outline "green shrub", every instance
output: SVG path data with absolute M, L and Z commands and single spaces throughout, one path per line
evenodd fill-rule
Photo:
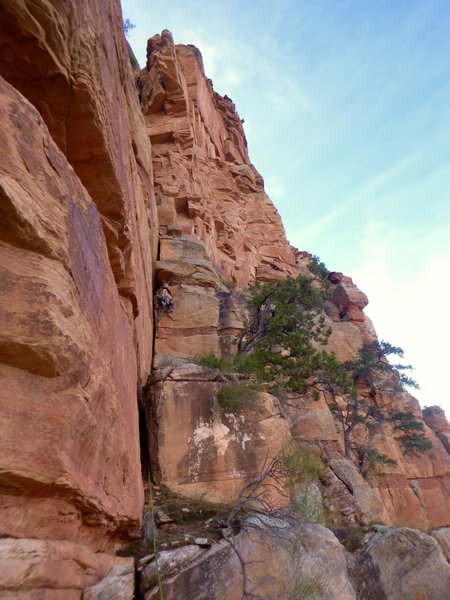
M 375 448 L 370 448 L 366 453 L 365 457 L 366 465 L 364 470 L 367 474 L 372 475 L 378 475 L 378 465 L 397 466 L 397 460 L 389 458 L 386 454 L 380 452 Z
M 224 356 L 218 356 L 213 352 L 211 351 L 206 354 L 195 356 L 191 359 L 193 363 L 203 366 L 220 370 L 223 373 L 228 373 L 233 372 L 234 368 L 234 361 L 232 357 Z
M 323 597 L 324 590 L 324 586 L 319 576 L 303 576 L 299 573 L 296 573 L 289 585 L 286 596 L 287 600 L 318 600 Z
M 311 573 L 307 574 L 302 573 L 302 561 L 304 550 L 301 543 L 301 539 L 296 535 L 292 541 L 292 545 L 290 551 L 290 560 L 291 564 L 290 573 L 283 597 L 287 600 L 313 600 L 321 598 L 327 590 L 327 586 L 324 582 L 321 573 Z
M 318 277 L 323 281 L 328 283 L 327 278 L 330 272 L 326 266 L 324 262 L 323 263 L 317 255 L 313 255 L 311 260 L 308 265 L 308 269 L 310 272 Z
M 217 394 L 217 402 L 220 408 L 226 413 L 234 413 L 254 407 L 258 399 L 258 395 L 261 390 L 260 386 L 246 382 L 240 383 L 230 383 L 222 387 Z
M 319 448 L 308 446 L 299 446 L 298 444 L 292 443 L 280 453 L 280 459 L 288 475 L 290 484 L 293 486 L 297 484 L 307 484 L 320 480 L 327 468 L 322 459 Z
M 282 281 L 257 284 L 250 288 L 250 319 L 240 342 L 240 350 L 248 355 L 248 358 L 239 357 L 240 367 L 244 372 L 251 372 L 260 380 L 270 382 L 283 381 L 294 391 L 305 392 L 308 388 L 310 378 L 317 372 L 323 361 L 324 353 L 316 348 L 326 344 L 332 330 L 327 325 L 323 310 L 327 296 L 326 291 L 315 287 L 310 278 L 301 275 L 295 279 L 291 278 Z

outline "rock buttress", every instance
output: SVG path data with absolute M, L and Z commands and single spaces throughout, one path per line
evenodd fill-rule
M 253 279 L 268 280 L 280 278 L 296 273 L 294 248 L 287 242 L 280 218 L 273 204 L 265 192 L 262 178 L 249 160 L 246 140 L 241 121 L 231 100 L 214 92 L 211 82 L 205 76 L 200 52 L 193 46 L 174 45 L 171 33 L 166 31 L 149 39 L 147 66 L 141 73 L 141 101 L 152 145 L 156 198 L 162 234 L 173 224 L 180 224 L 184 234 L 193 236 L 204 243 L 207 254 L 224 280 L 234 281 L 243 286 Z
M 16 2 L 7 0 L 1 4 L 0 73 L 3 77 L 1 91 L 2 121 L 0 171 L 1 184 L 2 320 L 0 348 L 2 434 L 1 479 L 2 535 L 72 541 L 90 546 L 93 550 L 112 549 L 139 534 L 144 501 L 139 452 L 137 393 L 151 369 L 153 328 L 152 301 L 152 269 L 157 243 L 157 216 L 154 202 L 150 144 L 141 113 L 123 32 L 120 5 L 115 0 L 51 2 L 45 0 Z

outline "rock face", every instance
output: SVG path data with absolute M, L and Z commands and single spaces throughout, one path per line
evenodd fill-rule
M 338 541 L 330 531 L 322 526 L 259 516 L 248 517 L 244 532 L 230 543 L 224 540 L 163 583 L 164 598 L 171 600 L 189 597 L 193 589 L 198 600 L 241 600 L 244 594 L 274 599 L 313 597 L 322 600 L 332 598 L 338 600 L 356 600 L 355 595 L 347 574 L 344 552 Z M 155 600 L 159 597 L 157 588 L 145 593 L 144 600 Z M 278 577 L 282 571 L 283 577 Z
M 175 492 L 190 496 L 201 496 L 210 501 L 227 503 L 234 500 L 243 486 L 258 477 L 269 459 L 274 458 L 291 439 L 288 423 L 281 417 L 276 399 L 270 394 L 259 392 L 248 406 L 228 408 L 217 401 L 218 390 L 226 384 L 218 370 L 187 364 L 177 368 L 169 367 L 154 372 L 151 396 L 147 399 L 148 429 L 151 433 L 149 453 L 153 460 L 152 471 L 159 481 Z M 287 499 L 275 497 L 270 498 L 274 505 L 285 504 Z
M 247 318 L 247 284 L 309 273 L 310 256 L 288 244 L 278 213 L 264 191 L 263 180 L 249 159 L 242 123 L 230 98 L 216 94 L 204 73 L 200 52 L 192 46 L 176 46 L 169 31 L 149 39 L 147 64 L 141 72 L 127 49 L 119 3 L 115 0 L 3 0 L 0 9 L 0 111 L 2 119 L 0 134 L 0 430 L 2 445 L 0 460 L 0 598 L 132 599 L 136 587 L 133 561 L 112 556 L 114 551 L 140 535 L 144 500 L 140 451 L 148 452 L 153 480 L 184 496 L 200 495 L 213 502 L 230 503 L 287 445 L 319 451 L 325 463 L 312 481 L 291 491 L 286 476 L 269 499 L 278 516 L 246 515 L 208 551 L 194 545 L 160 555 L 165 571 L 164 598 L 241 598 L 243 593 L 282 599 L 310 596 L 346 600 L 448 598 L 450 539 L 448 527 L 435 530 L 430 535 L 407 528 L 369 531 L 370 522 L 421 527 L 450 525 L 450 426 L 438 407 L 421 410 L 416 400 L 388 378 L 379 389 L 361 384 L 360 396 L 381 410 L 411 411 L 434 447 L 422 456 L 404 456 L 397 431 L 387 422 L 355 429 L 350 450 L 344 458 L 343 426 L 331 409 L 343 399 L 323 391 L 315 399 L 288 392 L 283 402 L 260 388 L 246 405 L 236 391 L 224 401 L 224 390 L 243 383 L 239 376 L 191 363 L 208 352 L 223 358 L 233 356 Z M 368 300 L 350 278 L 334 271 L 329 277 L 332 294 L 326 306 L 326 320 L 332 330 L 327 348 L 341 360 L 355 359 L 362 344 L 376 340 L 376 333 L 364 310 Z M 366 526 L 367 540 L 351 559 L 329 529 L 289 514 L 280 486 L 299 504 L 308 503 L 309 517 L 324 521 L 326 508 L 346 527 Z M 359 449 L 372 447 L 398 461 L 364 477 Z M 137 588 L 147 600 L 157 598 L 155 565 L 148 557 Z M 170 284 L 175 310 L 153 310 L 153 281 Z
M 90 2 L 4 1 L 1 6 L 0 71 L 4 78 L 1 84 L 0 182 L 1 296 L 2 308 L 0 342 L 2 455 L 0 468 L 2 535 L 62 539 L 85 543 L 95 550 L 110 549 L 139 533 L 143 501 L 143 489 L 140 469 L 137 391 L 150 373 L 152 342 L 152 280 L 149 276 L 156 244 L 157 219 L 153 199 L 150 145 L 133 85 L 119 7 L 114 1 Z
M 358 597 L 367 600 L 405 600 L 446 600 L 450 589 L 450 565 L 439 543 L 439 536 L 433 537 L 422 532 L 404 528 L 391 530 L 387 529 L 376 534 L 358 556 L 356 560 L 355 578 Z
M 243 286 L 256 277 L 261 280 L 277 279 L 289 273 L 294 274 L 296 261 L 294 249 L 287 242 L 279 215 L 264 190 L 262 178 L 250 163 L 242 123 L 231 100 L 214 92 L 211 83 L 205 76 L 200 52 L 193 46 L 174 45 L 171 34 L 166 31 L 149 39 L 147 67 L 141 73 L 141 101 L 152 145 L 156 197 L 161 231 L 165 232 L 174 223 L 179 224 L 185 234 L 191 234 L 204 243 L 207 254 L 224 280 L 232 280 Z
M 9 225 L 2 238 L 2 320 L 1 325 L 2 470 L 1 479 L 2 533 L 14 536 L 33 535 L 106 545 L 109 537 L 139 526 L 142 497 L 139 468 L 136 391 L 136 365 L 131 327 L 121 305 L 109 264 L 100 218 L 95 206 L 64 157 L 50 137 L 36 110 L 3 80 L 0 90 L 3 124 L 0 140 L 2 155 L 2 211 Z M 118 414 L 123 416 L 120 428 L 116 426 Z M 31 201 L 36 208 L 30 211 Z
M 244 327 L 245 313 L 241 302 L 231 321 L 229 315 L 234 296 L 222 291 L 220 280 L 233 280 L 242 286 L 254 279 L 262 280 L 284 278 L 289 274 L 308 273 L 307 264 L 311 257 L 305 253 L 295 251 L 287 244 L 282 227 L 263 193 L 262 181 L 249 161 L 242 125 L 231 101 L 216 94 L 204 74 L 200 52 L 192 46 L 174 45 L 171 34 L 165 31 L 149 40 L 147 64 L 141 73 L 141 101 L 152 145 L 156 191 L 161 233 L 160 259 L 157 278 L 171 285 L 175 304 L 175 310 L 159 319 L 156 336 L 156 365 L 173 358 L 190 358 L 207 353 L 232 352 L 232 340 Z M 356 445 L 373 447 L 397 460 L 397 468 L 381 469 L 378 482 L 373 490 L 364 480 L 350 488 L 353 506 L 343 503 L 344 509 L 368 521 L 381 518 L 388 524 L 420 523 L 440 526 L 448 523 L 448 483 L 450 464 L 436 435 L 427 427 L 427 435 L 434 445 L 434 451 L 417 459 L 405 457 L 389 425 L 379 426 L 355 435 L 355 463 L 358 459 Z M 332 331 L 327 349 L 334 352 L 339 360 L 355 359 L 361 344 L 378 339 L 373 325 L 363 311 L 369 300 L 346 275 L 334 271 L 328 276 L 333 295 L 327 307 L 328 321 Z M 285 411 L 294 439 L 328 444 L 331 449 L 343 452 L 343 434 L 329 407 L 329 398 L 321 397 L 320 402 L 299 398 L 291 399 Z M 372 399 L 369 388 L 362 393 L 381 409 L 394 411 L 411 410 L 420 422 L 422 417 L 417 403 L 413 397 L 388 385 Z M 191 431 L 183 441 L 187 449 L 193 438 Z M 165 447 L 171 437 L 164 434 Z M 176 444 L 182 443 L 178 434 Z
M 121 558 L 101 553 L 95 553 L 83 546 L 63 541 L 47 541 L 32 539 L 1 539 L 0 547 L 0 598 L 14 598 L 28 600 L 43 598 L 50 600 L 56 600 L 63 598 L 69 600 L 80 600 L 83 589 L 103 578 L 113 569 L 122 572 L 131 570 L 134 579 L 133 559 Z M 99 598 L 90 592 L 82 598 Z M 111 599 L 113 595 L 104 596 Z
M 89 588 L 85 589 L 82 596 L 82 600 L 134 600 L 135 594 L 135 569 L 133 563 L 128 565 L 117 565 L 113 566 L 105 578 Z
M 129 315 L 139 356 L 138 372 L 141 383 L 145 381 L 151 366 L 152 330 L 152 300 L 151 277 L 147 276 L 157 244 L 157 220 L 154 202 L 150 143 L 146 134 L 130 68 L 128 53 L 123 31 L 120 7 L 114 0 L 53 2 L 46 0 L 16 2 L 7 0 L 1 6 L 2 28 L 0 36 L 0 74 L 37 108 L 50 131 L 50 135 L 63 152 L 97 207 L 101 217 L 111 267 L 122 302 Z
M 439 438 L 447 452 L 450 454 L 450 424 L 447 420 L 443 409 L 438 406 L 426 407 L 422 412 L 424 420 L 427 425 Z

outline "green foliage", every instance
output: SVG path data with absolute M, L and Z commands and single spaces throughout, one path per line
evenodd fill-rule
M 317 600 L 323 597 L 324 587 L 319 576 L 303 576 L 299 573 L 296 573 L 289 585 L 286 596 L 287 600 Z
M 351 372 L 355 383 L 364 379 L 370 386 L 374 383 L 377 375 L 384 373 L 389 373 L 394 375 L 401 387 L 404 385 L 415 388 L 419 387 L 417 383 L 404 372 L 412 370 L 412 365 L 394 364 L 389 363 L 387 357 L 393 355 L 403 358 L 404 352 L 402 348 L 395 346 L 385 341 L 375 341 L 370 343 L 364 343 L 360 349 L 358 359 L 351 361 L 347 361 L 343 364 L 347 370 Z
M 203 366 L 220 370 L 223 373 L 230 373 L 235 370 L 233 357 L 223 356 L 219 357 L 213 352 L 211 351 L 204 355 L 195 356 L 191 359 L 193 363 Z
M 379 477 L 379 467 L 383 465 L 392 467 L 397 465 L 397 461 L 391 458 L 374 447 L 369 449 L 363 448 L 359 450 L 362 457 L 361 471 L 364 476 L 368 476 Z
M 123 21 L 123 26 L 126 37 L 130 32 L 130 31 L 136 27 L 136 25 L 131 22 L 128 18 Z
M 330 272 L 324 263 L 320 259 L 317 255 L 313 255 L 311 262 L 307 265 L 310 272 L 318 277 L 323 281 L 327 281 L 327 278 Z
M 358 426 L 367 427 L 373 422 L 388 421 L 395 422 L 395 429 L 403 432 L 401 442 L 406 455 L 427 451 L 431 445 L 420 428 L 420 422 L 413 420 L 393 419 L 391 415 L 381 412 L 378 407 L 359 391 L 361 383 L 368 386 L 373 394 L 387 383 L 402 386 L 418 387 L 415 381 L 405 373 L 413 368 L 409 365 L 389 363 L 388 356 L 403 357 L 403 350 L 385 341 L 362 344 L 357 359 L 340 362 L 335 355 L 324 349 L 332 330 L 326 325 L 324 308 L 329 292 L 325 285 L 315 285 L 311 278 L 300 276 L 295 279 L 256 284 L 250 288 L 250 318 L 239 345 L 240 352 L 235 360 L 235 368 L 241 372 L 254 375 L 259 381 L 268 382 L 314 398 L 319 396 L 320 391 L 326 392 L 334 398 L 341 397 L 341 403 L 335 402 L 332 408 L 342 425 L 346 456 L 352 458 L 351 439 L 353 430 Z M 311 263 L 311 272 L 323 280 L 328 274 L 328 270 L 315 256 Z M 369 458 L 370 463 L 388 463 L 390 457 L 372 452 Z
M 317 447 L 307 446 L 302 446 L 292 441 L 279 455 L 281 469 L 288 481 L 290 496 L 290 504 L 291 510 L 302 515 L 307 521 L 318 522 L 324 522 L 324 510 L 322 498 L 320 480 L 326 470 L 326 466 L 322 459 L 320 451 Z
M 376 469 L 377 465 L 382 464 L 390 466 L 394 466 L 397 465 L 397 461 L 388 457 L 388 456 L 383 453 L 379 452 L 376 448 L 372 448 L 367 451 L 366 457 L 369 470 L 373 470 Z
M 292 541 L 290 552 L 291 572 L 283 597 L 287 600 L 313 600 L 321 598 L 326 591 L 326 585 L 324 585 L 322 577 L 320 573 L 312 573 L 306 574 L 302 573 L 302 566 L 303 550 L 300 538 L 296 535 Z
M 255 406 L 255 404 L 258 398 L 258 394 L 261 388 L 255 384 L 247 382 L 239 382 L 235 383 L 230 383 L 222 387 L 217 394 L 217 403 L 224 413 L 233 413 L 240 412 L 246 409 L 250 409 Z
M 307 484 L 320 479 L 323 475 L 326 469 L 326 465 L 322 459 L 319 448 L 308 446 L 301 446 L 295 443 L 292 443 L 282 450 L 279 457 L 282 464 L 288 475 L 289 479 L 291 485 L 300 484 Z
M 310 279 L 303 276 L 282 281 L 257 284 L 250 290 L 251 296 L 250 304 L 251 317 L 248 329 L 241 343 L 241 350 L 251 350 L 251 355 L 242 363 L 246 372 L 251 372 L 263 381 L 285 381 L 291 390 L 305 392 L 308 387 L 308 381 L 320 367 L 324 353 L 316 348 L 325 345 L 331 333 L 331 329 L 326 326 L 323 310 L 326 294 L 324 290 L 315 288 Z
M 406 413 L 399 413 L 395 415 L 382 413 L 374 403 L 370 403 L 358 394 L 358 384 L 363 382 L 374 390 L 383 385 L 385 378 L 389 377 L 401 387 L 407 385 L 414 387 L 418 387 L 415 381 L 404 374 L 404 370 L 411 370 L 411 365 L 390 364 L 386 357 L 392 354 L 403 358 L 403 350 L 385 341 L 375 342 L 362 344 L 357 359 L 332 365 L 328 379 L 334 393 L 338 393 L 346 399 L 345 412 L 338 404 L 334 405 L 344 429 L 344 436 L 346 455 L 350 458 L 351 454 L 350 445 L 350 434 L 357 425 L 367 426 L 376 421 L 390 421 L 395 423 L 394 430 L 403 430 L 401 441 L 404 454 L 416 454 L 430 449 L 431 443 L 424 437 L 422 423 L 414 419 L 412 413 L 408 413 L 410 418 L 405 417 Z M 372 455 L 372 459 L 382 463 L 380 456 Z M 347 377 L 341 372 L 342 368 L 347 372 Z
M 265 363 L 261 360 L 261 356 L 253 352 L 251 353 L 239 352 L 235 357 L 234 364 L 236 372 L 248 375 L 254 375 L 258 381 L 265 381 Z
M 416 420 L 413 413 L 411 411 L 403 412 L 402 411 L 391 413 L 390 418 L 394 424 L 394 430 L 402 432 L 400 439 L 403 449 L 405 455 L 418 455 L 431 449 L 432 448 L 432 444 L 430 440 L 426 438 L 424 431 L 424 424 L 420 421 Z

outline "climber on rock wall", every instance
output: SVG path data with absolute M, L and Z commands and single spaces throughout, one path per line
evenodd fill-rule
M 163 312 L 169 313 L 173 311 L 174 305 L 173 298 L 169 287 L 167 283 L 164 283 L 157 291 L 155 295 L 154 302 L 156 312 L 157 312 L 158 317 L 162 311 Z

